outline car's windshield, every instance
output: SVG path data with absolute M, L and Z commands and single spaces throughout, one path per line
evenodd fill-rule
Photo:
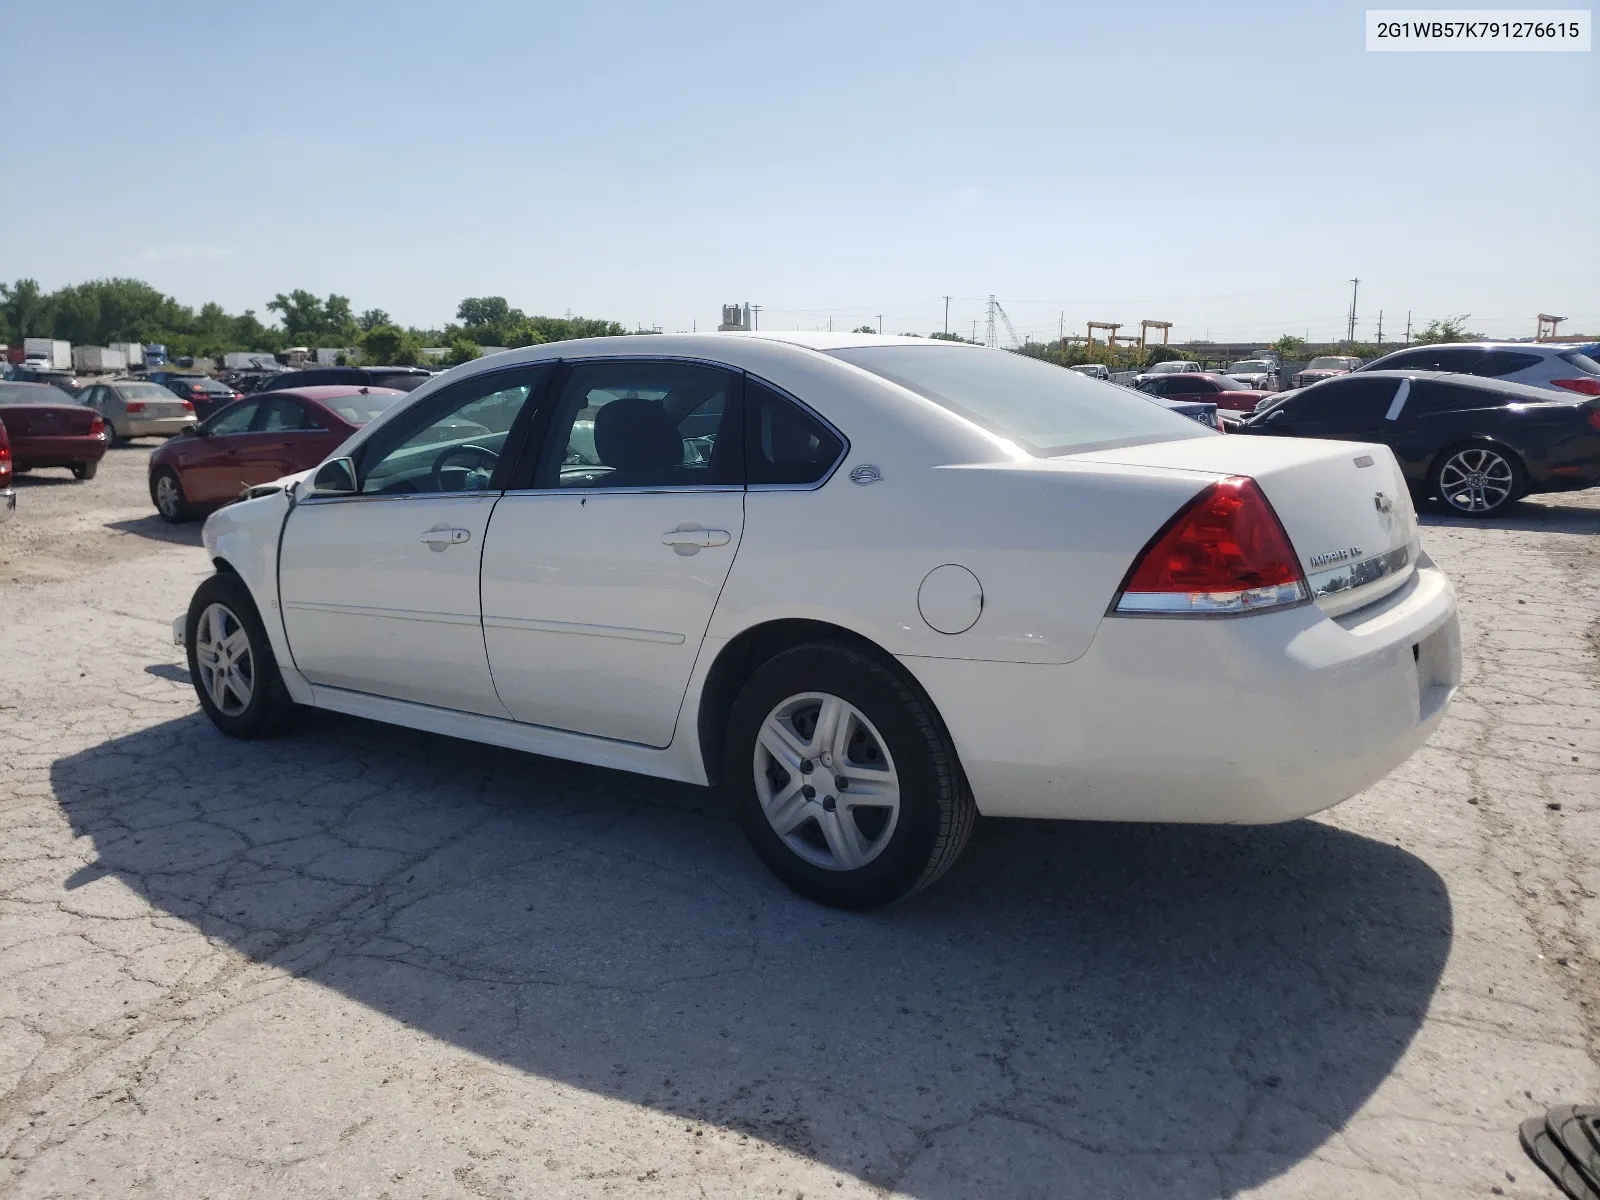
M 433 377 L 429 373 L 387 373 L 379 371 L 368 371 L 374 383 L 387 388 L 392 388 L 407 392 L 414 390 Z
M 119 383 L 115 385 L 116 389 L 125 399 L 141 401 L 173 401 L 173 393 L 168 389 L 155 384 L 137 382 L 139 383 Z
M 1047 363 L 1008 352 L 958 347 L 893 346 L 848 348 L 831 352 L 834 356 L 906 388 L 1037 455 L 1052 455 L 1147 442 L 1209 435 L 1203 428 L 1137 392 L 1101 386 L 1099 382 Z
M 1154 364 L 1149 368 L 1147 373 L 1156 374 L 1189 371 L 1193 364 L 1186 360 L 1171 360 Z
M 320 402 L 345 421 L 357 427 L 369 422 L 392 405 L 406 393 L 399 391 L 374 390 L 326 399 Z
M 1218 389 L 1226 391 L 1237 390 L 1250 390 L 1246 384 L 1225 375 L 1218 375 L 1213 378 Z
M 1265 361 L 1257 360 L 1244 360 L 1230 365 L 1227 369 L 1228 373 L 1255 374 L 1264 374 L 1270 369 Z
M 35 384 L 0 383 L 0 405 L 59 404 L 71 404 L 75 405 L 80 403 L 75 397 L 61 389 L 49 385 Z
M 1308 365 L 1308 369 L 1346 368 L 1351 364 L 1348 359 L 1341 357 L 1322 356 L 1313 358 Z

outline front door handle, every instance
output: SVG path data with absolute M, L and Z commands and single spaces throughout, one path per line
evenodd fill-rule
M 424 532 L 420 540 L 436 552 L 442 552 L 447 546 L 464 543 L 470 540 L 472 534 L 466 529 L 443 526 L 437 526 Z
M 663 544 L 673 547 L 678 555 L 688 555 L 696 553 L 699 549 L 727 545 L 731 539 L 728 531 L 719 529 L 709 529 L 694 523 L 684 523 L 662 536 L 661 540 Z

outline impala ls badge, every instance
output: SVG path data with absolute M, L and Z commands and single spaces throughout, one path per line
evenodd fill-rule
M 1374 495 L 1374 504 L 1377 511 L 1383 514 L 1390 514 L 1393 510 L 1393 500 L 1386 494 L 1380 491 Z
M 871 464 L 863 464 L 852 470 L 849 477 L 853 483 L 862 486 L 867 486 L 881 481 L 883 477 L 879 468 Z
M 1337 549 L 1311 556 L 1309 560 L 1309 565 L 1314 568 L 1328 564 L 1350 560 L 1358 559 L 1361 553 L 1359 547 L 1351 547 L 1344 549 Z

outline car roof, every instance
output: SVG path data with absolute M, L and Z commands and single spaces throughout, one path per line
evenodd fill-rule
M 1392 379 L 1398 381 L 1404 379 L 1437 381 L 1449 386 L 1467 389 L 1504 393 L 1508 403 L 1518 400 L 1527 402 L 1577 404 L 1585 403 L 1587 398 L 1577 393 L 1564 394 L 1538 386 L 1455 372 L 1428 370 L 1411 370 L 1400 368 L 1375 371 L 1363 371 L 1348 377 L 1352 379 Z
M 320 403 L 329 400 L 357 394 L 390 395 L 401 396 L 410 394 L 402 390 L 371 385 L 342 384 L 338 385 L 316 385 L 294 388 L 283 388 L 261 393 L 247 399 L 265 399 L 286 396 L 292 396 Z

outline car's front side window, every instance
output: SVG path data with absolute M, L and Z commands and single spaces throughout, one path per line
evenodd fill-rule
M 516 447 L 507 448 L 511 432 L 531 393 L 542 383 L 544 367 L 478 375 L 432 398 L 414 414 L 381 431 L 362 452 L 360 491 L 364 494 L 399 495 L 421 493 L 481 492 L 491 489 L 500 460 Z
M 697 363 L 634 360 L 582 363 L 573 367 L 555 405 L 535 486 L 564 489 L 692 487 L 742 483 L 741 448 L 727 445 L 722 435 L 730 407 L 732 376 L 727 370 Z
M 206 424 L 206 432 L 213 436 L 224 436 L 249 432 L 252 421 L 260 407 L 260 402 L 244 402 L 226 408 Z

